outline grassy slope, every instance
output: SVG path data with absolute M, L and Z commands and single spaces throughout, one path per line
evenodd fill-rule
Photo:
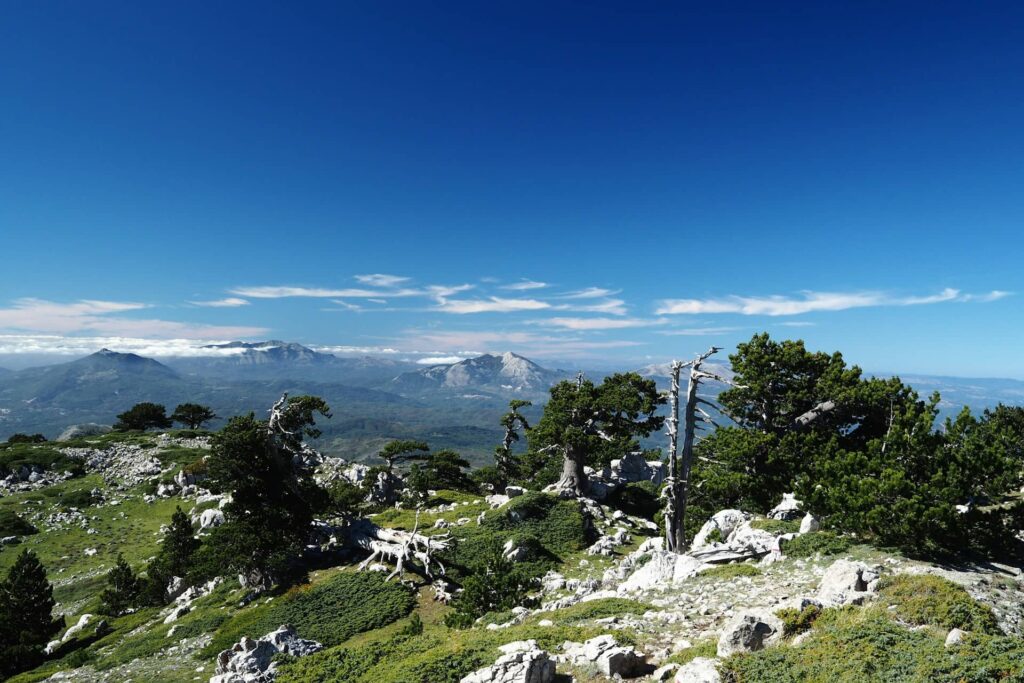
M 183 683 L 211 675 L 214 653 L 243 635 L 258 636 L 288 620 L 305 636 L 319 638 L 331 646 L 322 653 L 283 666 L 281 681 L 345 680 L 365 683 L 458 681 L 463 675 L 494 660 L 502 643 L 532 637 L 555 653 L 565 639 L 582 640 L 604 631 L 595 621 L 606 616 L 644 613 L 651 606 L 627 600 L 599 600 L 531 617 L 519 625 L 495 631 L 480 627 L 455 632 L 442 625 L 448 608 L 434 601 L 428 589 L 421 590 L 412 602 L 408 593 L 393 584 L 377 593 L 369 584 L 380 579 L 342 567 L 313 573 L 310 584 L 241 607 L 245 592 L 231 578 L 173 625 L 163 625 L 163 611 L 149 609 L 109 621 L 114 631 L 100 639 L 86 632 L 40 668 L 12 679 L 16 683 L 42 680 L 56 671 L 86 666 L 113 680 L 146 680 L 150 683 Z M 953 651 L 941 647 L 945 630 L 966 614 L 979 614 L 962 592 L 928 578 L 928 585 L 894 583 L 882 592 L 884 604 L 898 607 L 837 610 L 814 622 L 810 638 L 800 647 L 784 647 L 728 661 L 727 666 L 738 682 L 773 683 L 783 681 L 1024 680 L 1024 640 L 977 634 Z M 122 503 L 85 509 L 96 535 L 77 527 L 49 531 L 41 518 L 58 507 L 62 496 L 104 485 L 96 474 L 40 491 L 0 498 L 0 509 L 13 509 L 40 528 L 41 533 L 26 538 L 23 544 L 39 553 L 73 622 L 91 604 L 119 551 L 138 569 L 159 548 L 159 530 L 181 499 L 144 500 L 146 484 L 123 492 L 107 491 L 107 499 L 122 499 Z M 570 509 L 544 508 L 544 514 L 519 526 L 507 524 L 508 507 L 495 512 L 478 496 L 443 491 L 429 504 L 459 503 L 454 511 L 421 514 L 418 527 L 425 533 L 442 533 L 432 527 L 438 518 L 453 523 L 464 517 L 472 521 L 451 531 L 469 544 L 491 535 L 501 539 L 526 533 L 543 541 L 550 554 L 543 562 L 568 576 L 599 575 L 612 559 L 587 556 L 580 542 L 567 543 L 564 531 L 574 523 Z M 411 530 L 416 521 L 414 512 L 391 510 L 374 517 L 378 524 Z M 194 461 L 204 452 L 177 448 L 157 453 L 171 467 Z M 403 634 L 411 606 L 425 625 L 421 635 Z M 710 640 L 672 657 L 677 661 L 714 651 Z M 101 443 L 123 440 L 150 445 L 152 436 L 103 436 Z M 16 546 L 0 550 L 0 569 L 7 568 L 20 548 Z M 718 571 L 724 576 L 751 572 L 754 567 L 741 565 Z M 627 643 L 638 636 L 628 631 L 616 631 L 616 638 Z M 536 503 L 522 500 L 509 507 L 537 510 Z M 910 632 L 895 620 L 924 625 L 922 630 Z M 621 556 L 644 540 L 636 535 L 632 543 L 617 550 Z M 485 511 L 485 524 L 477 526 L 476 517 Z M 95 556 L 84 555 L 84 548 L 97 548 Z M 700 580 L 715 581 L 727 578 L 708 575 Z M 593 680 L 587 672 L 576 672 L 582 680 Z M 553 626 L 540 626 L 541 619 L 552 620 Z M 509 615 L 494 615 L 501 622 Z

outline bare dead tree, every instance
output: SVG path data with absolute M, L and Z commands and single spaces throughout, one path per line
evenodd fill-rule
M 671 384 L 669 392 L 670 410 L 666 423 L 669 440 L 669 457 L 668 474 L 662 494 L 666 498 L 664 517 L 666 549 L 676 553 L 676 547 L 681 547 L 682 541 L 681 525 L 677 516 L 678 508 L 677 504 L 678 442 L 680 372 L 684 364 L 680 361 L 674 359 L 671 364 L 670 376 Z
M 703 381 L 711 380 L 737 387 L 735 383 L 728 379 L 701 369 L 705 360 L 719 351 L 721 347 L 713 347 L 686 364 L 675 360 L 672 365 L 672 387 L 669 392 L 672 409 L 669 419 L 670 457 L 669 473 L 664 494 L 666 499 L 665 522 L 666 548 L 676 553 L 683 553 L 685 546 L 685 515 L 691 489 L 690 474 L 694 457 L 694 447 L 697 427 L 701 424 L 718 426 L 708 412 L 700 406 L 704 405 L 720 410 L 716 404 L 700 397 L 699 389 Z M 678 441 L 678 409 L 679 373 L 683 367 L 690 367 L 684 415 L 683 441 L 679 457 L 675 452 Z
M 380 527 L 365 519 L 360 519 L 353 523 L 350 533 L 350 538 L 355 545 L 370 552 L 369 556 L 360 563 L 357 569 L 362 570 L 383 559 L 389 559 L 395 562 L 395 569 L 387 576 L 386 580 L 396 577 L 403 581 L 405 572 L 408 570 L 432 581 L 445 575 L 445 567 L 431 555 L 446 549 L 449 543 L 449 533 L 429 536 L 418 533 L 419 511 L 417 511 L 414 527 L 411 532 Z

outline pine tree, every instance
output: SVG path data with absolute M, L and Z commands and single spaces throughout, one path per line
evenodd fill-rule
M 137 603 L 140 591 L 140 585 L 138 579 L 125 559 L 119 554 L 115 566 L 107 575 L 107 587 L 100 595 L 103 612 L 111 616 L 118 616 L 125 613 L 128 609 Z
M 211 408 L 199 404 L 191 403 L 186 403 L 177 405 L 169 419 L 181 423 L 191 430 L 199 429 L 204 423 L 217 418 L 217 416 Z
M 54 604 L 52 586 L 47 579 L 45 569 L 35 554 L 25 549 L 15 561 L 8 572 L 6 579 L 0 582 L 0 677 L 6 677 L 36 666 L 43 658 L 43 649 L 51 637 L 60 630 L 63 620 L 51 617 Z
M 196 553 L 202 543 L 194 536 L 192 524 L 188 516 L 178 507 L 172 517 L 159 553 L 149 564 L 146 570 L 146 580 L 140 584 L 141 602 L 148 605 L 157 606 L 165 604 L 167 600 L 167 587 L 173 577 L 188 578 L 192 573 Z

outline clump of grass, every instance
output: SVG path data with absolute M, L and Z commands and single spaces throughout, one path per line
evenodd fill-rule
M 763 530 L 774 535 L 780 535 L 799 532 L 800 526 L 800 520 L 757 519 L 751 522 L 750 526 L 755 529 Z
M 648 603 L 622 598 L 605 598 L 581 603 L 552 612 L 549 618 L 559 623 L 570 624 L 599 619 L 612 616 L 631 615 L 641 615 L 656 608 Z
M 821 531 L 803 534 L 786 542 L 783 546 L 783 553 L 787 556 L 795 558 L 811 557 L 817 554 L 824 555 L 833 555 L 842 553 L 849 549 L 851 543 L 848 538 L 836 535 L 830 532 Z
M 706 639 L 693 644 L 691 647 L 684 648 L 674 653 L 668 658 L 666 663 L 674 663 L 684 665 L 698 657 L 716 658 L 717 654 L 717 641 L 714 639 Z
M 753 565 L 744 563 L 728 564 L 718 565 L 702 572 L 699 576 L 723 580 L 739 577 L 747 577 L 758 576 L 762 574 L 761 570 L 757 567 Z

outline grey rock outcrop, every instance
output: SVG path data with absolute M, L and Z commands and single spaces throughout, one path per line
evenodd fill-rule
M 491 666 L 482 668 L 462 678 L 460 683 L 553 683 L 555 676 L 555 663 L 549 657 L 548 653 L 540 649 L 534 640 L 511 642 L 499 648 L 503 654 Z
M 818 531 L 820 528 L 820 521 L 810 513 L 807 513 L 802 520 L 799 530 L 799 533 L 803 534 Z
M 723 541 L 729 537 L 738 526 L 751 520 L 752 516 L 748 513 L 738 510 L 722 510 L 711 517 L 701 528 L 695 536 L 691 546 L 693 551 L 709 544 L 709 537 L 717 533 Z
M 962 642 L 967 634 L 967 632 L 957 628 L 952 628 L 947 635 L 944 642 L 944 646 L 947 648 L 954 647 Z
M 619 645 L 614 636 L 606 634 L 588 640 L 584 643 L 567 642 L 563 645 L 564 659 L 579 665 L 593 665 L 606 676 L 611 677 L 633 678 L 646 673 L 652 668 L 647 665 L 646 656 L 636 651 L 634 647 Z
M 881 571 L 881 567 L 870 567 L 865 564 L 844 559 L 839 559 L 828 567 L 821 579 L 817 595 L 818 600 L 826 606 L 834 606 L 854 604 L 862 604 L 876 592 Z
M 117 483 L 132 487 L 161 474 L 163 466 L 159 459 L 148 454 L 139 445 L 116 443 L 104 449 L 78 448 L 63 448 L 60 452 L 69 457 L 83 461 L 86 469 L 102 473 L 104 480 L 109 484 Z
M 244 637 L 231 648 L 223 651 L 217 657 L 215 675 L 210 678 L 210 683 L 262 683 L 273 680 L 276 675 L 276 663 L 271 660 L 279 653 L 300 657 L 319 651 L 324 647 L 318 642 L 300 638 L 293 628 L 284 624 L 276 630 L 256 640 Z
M 804 515 L 802 508 L 803 503 L 797 499 L 793 493 L 783 494 L 783 500 L 767 514 L 768 518 L 779 520 L 794 520 L 802 518 Z
M 697 657 L 692 660 L 677 670 L 674 680 L 675 683 L 721 683 L 722 679 L 717 667 L 719 660 L 705 657 Z
M 783 625 L 780 619 L 772 614 L 757 612 L 745 612 L 734 617 L 727 623 L 720 636 L 717 647 L 717 653 L 719 657 L 725 658 L 737 653 L 755 652 L 775 643 L 782 639 Z
M 93 423 L 85 423 L 68 426 L 57 438 L 56 441 L 61 442 L 72 440 L 72 439 L 103 435 L 112 431 L 112 427 L 108 425 L 104 425 Z

